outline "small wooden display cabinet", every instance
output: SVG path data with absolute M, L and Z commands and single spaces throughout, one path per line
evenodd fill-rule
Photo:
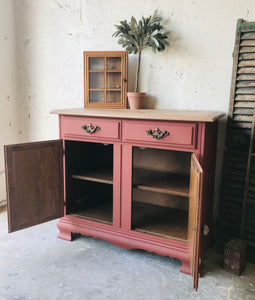
M 127 51 L 94 51 L 92 52 L 84 52 L 84 107 L 119 108 L 126 108 L 127 88 Z
M 209 240 L 212 221 L 212 203 L 217 130 L 217 121 L 223 114 L 219 112 L 142 110 L 137 111 L 100 109 L 75 109 L 54 111 L 59 114 L 60 134 L 61 140 L 5 146 L 6 171 L 8 200 L 9 232 L 17 230 L 60 217 L 58 224 L 60 232 L 58 237 L 70 241 L 72 232 L 104 239 L 122 248 L 138 248 L 179 259 L 182 263 L 181 272 L 192 274 L 194 289 L 198 287 L 199 270 L 204 252 Z

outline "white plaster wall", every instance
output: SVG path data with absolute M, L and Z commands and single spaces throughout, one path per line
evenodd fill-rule
M 133 15 L 137 17 L 149 15 L 158 8 L 165 20 L 165 26 L 171 31 L 170 46 L 165 52 L 154 55 L 150 49 L 145 50 L 142 57 L 141 77 L 141 90 L 147 92 L 156 108 L 220 110 L 227 112 L 228 107 L 232 62 L 232 55 L 237 18 L 243 18 L 249 21 L 255 20 L 255 0 L 205 0 L 201 1 L 159 0 L 131 0 L 127 1 L 111 0 L 16 0 L 17 27 L 18 81 L 18 93 L 21 104 L 19 112 L 22 129 L 22 136 L 24 140 L 38 140 L 58 137 L 57 117 L 49 114 L 50 109 L 69 107 L 83 107 L 83 59 L 82 54 L 84 50 L 123 50 L 112 36 L 114 25 L 123 19 L 129 19 Z M 130 74 L 133 75 L 135 56 L 130 56 L 129 63 Z M 133 76 L 129 77 L 129 90 L 133 88 Z
M 18 131 L 17 112 L 18 104 L 17 100 L 16 71 L 16 63 L 15 28 L 14 1 L 10 0 L 0 0 L 0 202 L 6 199 L 5 186 L 4 158 L 3 153 L 3 145 L 18 142 Z
M 17 91 L 19 102 L 18 110 L 19 114 L 19 135 L 22 141 L 33 141 L 54 138 L 58 138 L 58 127 L 57 116 L 48 114 L 50 110 L 58 108 L 83 106 L 83 51 L 90 50 L 123 50 L 117 43 L 117 39 L 111 37 L 115 29 L 113 25 L 124 19 L 130 19 L 132 15 L 138 18 L 149 15 L 157 8 L 165 19 L 165 26 L 171 31 L 170 46 L 165 52 L 154 55 L 150 49 L 145 50 L 142 57 L 141 76 L 141 90 L 146 91 L 156 108 L 220 110 L 227 112 L 228 106 L 232 64 L 232 54 L 234 43 L 236 22 L 239 17 L 249 21 L 255 21 L 255 0 L 131 0 L 127 1 L 109 0 L 15 0 L 17 48 L 17 64 L 18 84 Z M 129 91 L 134 87 L 133 79 L 135 56 L 129 56 Z M 220 141 L 225 140 L 220 128 Z M 219 147 L 218 157 L 222 157 L 222 152 Z M 222 163 L 218 162 L 219 170 Z M 219 179 L 216 188 L 218 192 Z

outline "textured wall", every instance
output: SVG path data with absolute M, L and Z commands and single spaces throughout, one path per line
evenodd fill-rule
M 172 0 L 143 0 L 139 1 L 99 0 L 39 0 L 35 1 L 25 0 L 16 1 L 17 27 L 17 40 L 19 75 L 19 85 L 18 90 L 19 98 L 22 103 L 20 110 L 22 129 L 24 140 L 39 140 L 43 138 L 55 138 L 58 134 L 56 116 L 49 115 L 49 111 L 54 108 L 83 106 L 83 62 L 82 51 L 87 50 L 122 50 L 116 39 L 111 37 L 114 30 L 114 24 L 125 18 L 129 19 L 133 15 L 139 18 L 143 15 L 148 16 L 157 8 L 166 20 L 165 24 L 171 32 L 170 42 L 171 46 L 164 52 L 154 55 L 150 49 L 145 50 L 142 57 L 141 76 L 141 90 L 146 91 L 156 104 L 156 108 L 191 109 L 206 109 L 227 111 L 228 106 L 231 75 L 232 59 L 236 20 L 241 17 L 247 20 L 255 20 L 254 0 L 227 0 L 223 2 L 219 0 L 188 1 Z M 130 56 L 129 63 L 130 74 L 133 74 L 136 57 Z M 134 85 L 132 75 L 128 82 L 130 91 Z
M 22 141 L 33 141 L 58 137 L 58 127 L 57 116 L 48 114 L 50 110 L 58 108 L 83 106 L 83 50 L 122 50 L 118 44 L 116 39 L 111 37 L 114 30 L 113 25 L 124 19 L 129 19 L 133 15 L 138 18 L 149 15 L 157 8 L 166 21 L 165 26 L 171 31 L 170 42 L 171 46 L 164 52 L 154 55 L 150 49 L 145 50 L 142 57 L 141 76 L 141 90 L 146 91 L 156 108 L 220 110 L 227 112 L 229 100 L 229 94 L 236 20 L 242 18 L 248 21 L 255 21 L 255 5 L 254 0 L 194 0 L 190 1 L 178 0 L 131 0 L 127 1 L 113 0 L 8 0 L 0 0 L 1 5 L 9 6 L 10 2 L 15 4 L 17 47 L 17 74 L 18 114 L 19 126 L 17 133 Z M 134 87 L 133 76 L 136 58 L 130 55 L 129 60 L 129 91 Z M 13 119 L 9 118 L 4 127 L 8 127 L 8 121 Z M 7 112 L 12 111 L 6 106 Z M 10 142 L 4 139 L 4 143 Z
M 3 153 L 3 145 L 6 144 L 15 143 L 19 140 L 18 135 L 18 126 L 17 111 L 18 107 L 17 96 L 16 73 L 17 68 L 16 63 L 15 29 L 15 19 L 13 1 L 5 0 L 0 0 L 0 202 L 6 199 L 5 188 L 4 160 Z

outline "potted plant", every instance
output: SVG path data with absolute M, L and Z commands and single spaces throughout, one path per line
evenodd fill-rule
M 153 52 L 155 53 L 158 51 L 163 51 L 168 44 L 167 39 L 170 31 L 165 31 L 163 26 L 159 23 L 163 20 L 162 19 L 157 10 L 153 14 L 153 15 L 146 18 L 142 17 L 138 22 L 133 16 L 129 22 L 125 21 L 120 21 L 120 24 L 115 26 L 117 30 L 113 35 L 113 37 L 118 37 L 118 43 L 124 47 L 129 54 L 138 54 L 137 66 L 136 70 L 135 91 L 134 93 L 128 93 L 128 99 L 130 108 L 141 108 L 143 104 L 143 100 L 147 93 L 142 93 L 138 92 L 139 88 L 140 68 L 142 50 L 147 47 L 151 47 Z M 133 105 L 132 98 L 133 98 L 139 103 Z

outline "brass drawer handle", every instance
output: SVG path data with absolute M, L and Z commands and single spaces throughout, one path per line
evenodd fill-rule
M 169 135 L 169 132 L 165 130 L 163 132 L 158 128 L 156 128 L 156 129 L 152 131 L 151 129 L 147 130 L 146 131 L 147 134 L 153 138 L 158 139 L 162 138 Z
M 92 134 L 95 132 L 100 130 L 100 127 L 96 125 L 97 126 L 94 126 L 90 123 L 88 126 L 86 125 L 81 126 L 81 128 L 87 132 L 87 133 Z

